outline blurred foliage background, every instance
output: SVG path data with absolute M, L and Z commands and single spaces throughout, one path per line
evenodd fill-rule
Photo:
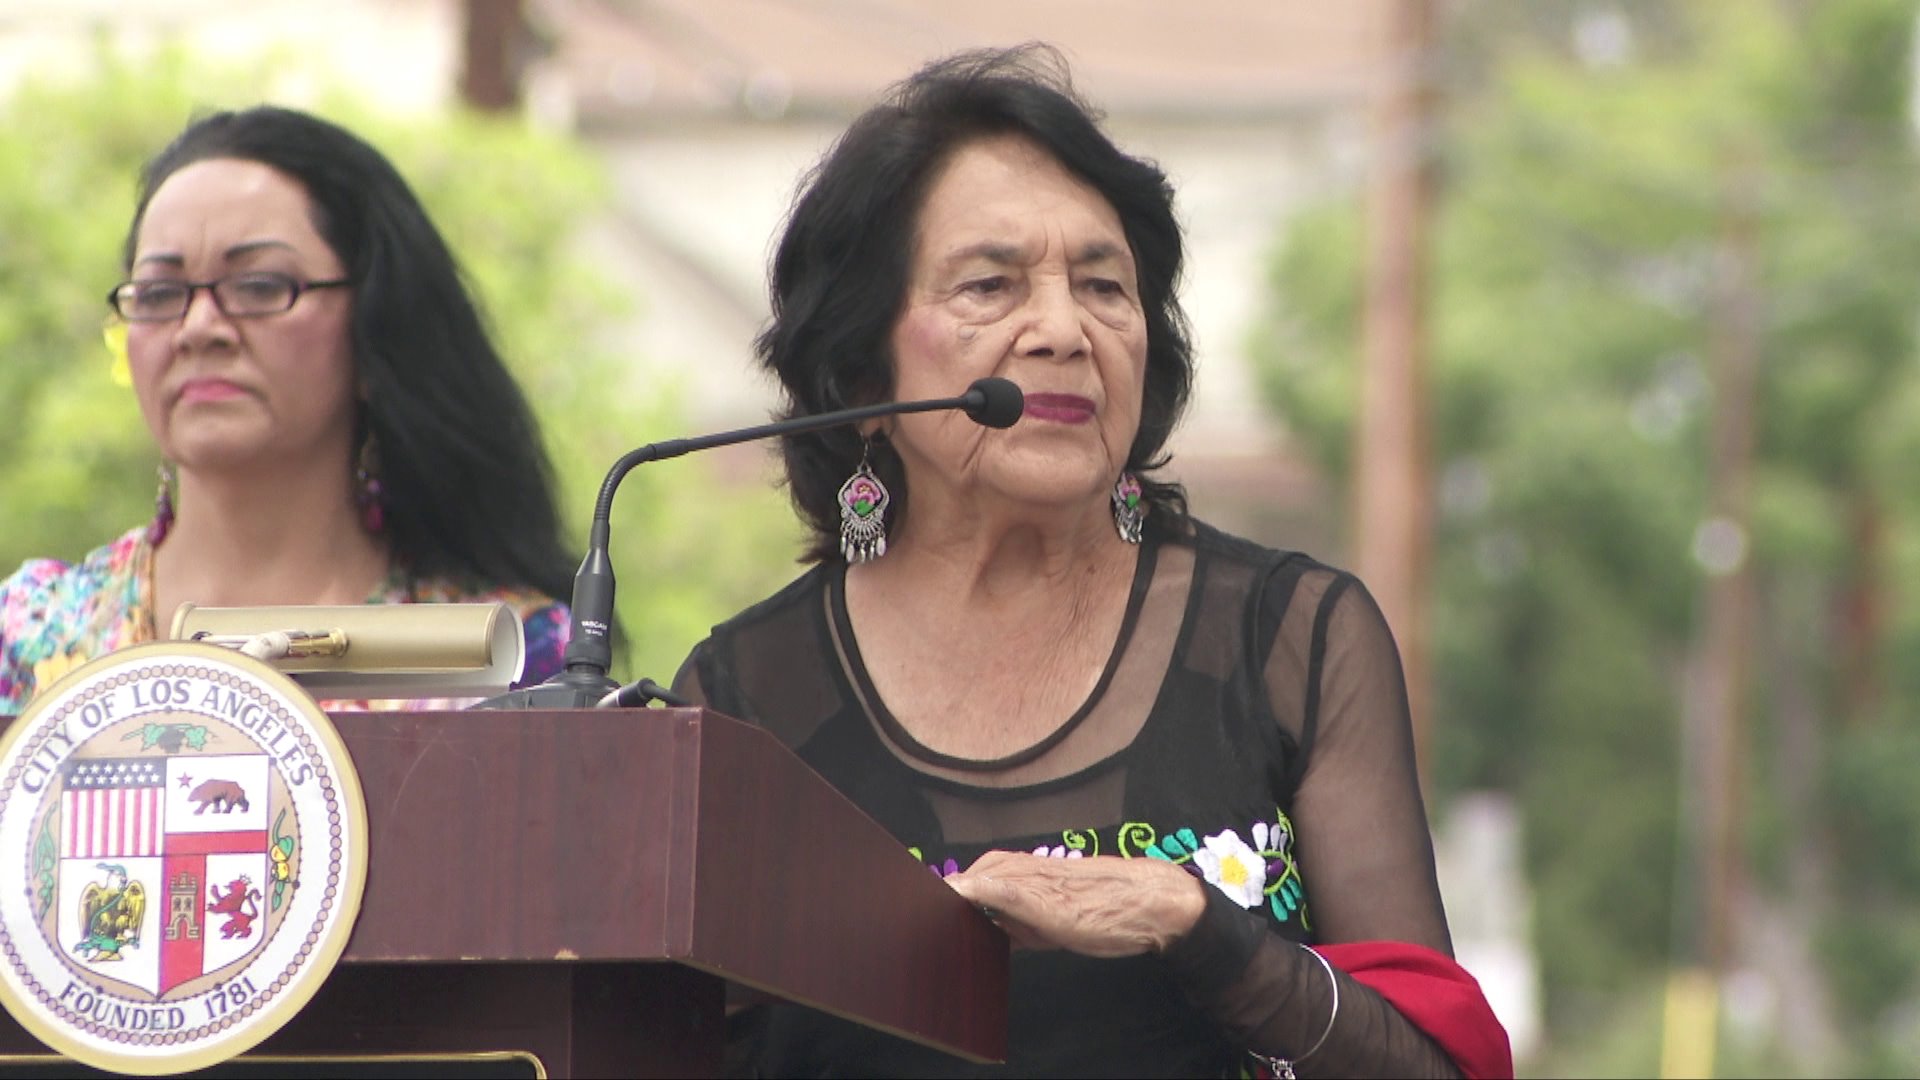
M 1920 671 L 1920 340 L 1920 172 L 1913 107 L 1916 0 L 1649 0 L 1612 6 L 1571 0 L 1476 0 L 1444 22 L 1441 123 L 1430 135 L 1441 167 L 1427 300 L 1438 517 L 1433 558 L 1434 693 L 1428 799 L 1437 819 L 1465 792 L 1504 792 L 1520 807 L 1546 1035 L 1522 1075 L 1654 1075 L 1660 1071 L 1667 977 L 1701 951 L 1700 787 L 1688 732 L 1714 589 L 1739 574 L 1752 593 L 1738 759 L 1739 891 L 1716 1075 L 1920 1075 L 1920 1066 Z M 174 52 L 132 62 L 105 47 L 87 77 L 30 79 L 0 109 L 0 571 L 31 555 L 76 558 L 150 514 L 155 456 L 129 390 L 114 383 L 99 335 L 140 165 L 198 110 L 255 102 L 275 57 L 220 64 Z M 638 403 L 623 396 L 617 330 L 636 305 L 581 243 L 608 203 L 607 176 L 583 145 L 500 118 L 399 119 L 339 91 L 317 109 L 381 146 L 414 184 L 454 247 L 543 423 L 577 543 L 605 468 L 630 446 L 682 434 L 670 385 Z M 791 576 L 799 533 L 781 505 L 692 459 L 633 472 L 613 510 L 621 614 L 630 647 L 616 673 L 664 679 L 708 626 Z M 1353 460 L 1364 224 L 1358 199 L 1335 198 L 1295 218 L 1277 239 L 1258 347 L 1266 404 L 1342 503 Z M 1753 432 L 1735 519 L 1711 447 L 1732 410 Z M 1751 394 L 1729 395 L 1724 356 L 1750 330 Z
M 1685 738 L 1715 579 L 1744 572 L 1753 598 L 1738 723 L 1739 861 L 1721 1075 L 1915 1075 L 1920 1061 L 1920 799 L 1911 776 L 1920 754 L 1920 486 L 1912 481 L 1920 456 L 1920 177 L 1912 102 L 1915 5 L 1905 0 L 1831 0 L 1819 3 L 1472 4 L 1445 28 L 1445 102 L 1427 304 L 1437 514 L 1433 571 L 1434 731 L 1429 779 L 1438 805 L 1465 789 L 1511 792 L 1520 805 L 1549 1040 L 1542 1075 L 1657 1075 L 1661 995 L 1668 966 L 1696 960 L 1702 941 L 1701 784 Z M 1260 351 L 1266 400 L 1334 477 L 1350 475 L 1357 391 L 1363 221 L 1358 201 L 1333 200 L 1292 223 L 1276 254 Z M 1736 420 L 1751 426 L 1752 448 L 1739 475 L 1715 468 L 1711 440 Z M 1729 384 L 1724 356 L 1747 354 L 1749 391 Z M 1734 483 L 1746 491 L 1744 521 L 1720 515 Z
M 0 563 L 8 572 L 27 557 L 78 558 L 151 515 L 158 459 L 130 388 L 116 384 L 102 336 L 106 291 L 123 276 L 119 260 L 141 166 L 198 113 L 253 104 L 285 58 L 267 54 L 221 63 L 173 49 L 131 60 L 104 43 L 82 79 L 58 72 L 32 78 L 0 104 L 0 329 L 0 545 Z M 341 89 L 322 88 L 313 111 L 348 127 L 384 151 L 413 186 L 451 245 L 506 357 L 541 419 L 575 548 L 581 545 L 606 468 L 633 446 L 682 435 L 671 385 L 651 385 L 644 404 L 618 390 L 625 384 L 615 330 L 637 304 L 579 242 L 608 202 L 606 177 L 594 157 L 567 138 L 538 133 L 516 119 L 455 113 L 433 118 L 396 118 Z M 612 516 L 619 616 L 627 648 L 614 674 L 669 681 L 682 658 L 714 621 L 765 595 L 793 574 L 799 533 L 780 503 L 715 480 L 705 461 L 694 459 L 633 471 L 622 485 Z

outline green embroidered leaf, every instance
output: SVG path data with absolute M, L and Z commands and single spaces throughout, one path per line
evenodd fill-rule
M 1175 834 L 1188 851 L 1197 851 L 1200 844 L 1194 832 L 1189 828 L 1181 828 Z
M 1136 822 L 1131 822 L 1122 825 L 1118 832 L 1119 854 L 1123 857 L 1133 857 L 1136 852 L 1152 854 L 1152 847 L 1158 834 L 1150 824 Z

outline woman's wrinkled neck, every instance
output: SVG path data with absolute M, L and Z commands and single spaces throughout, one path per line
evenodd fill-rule
M 889 592 L 902 587 L 957 603 L 1003 606 L 1066 604 L 1065 610 L 1077 609 L 1076 596 L 1130 579 L 1139 549 L 1121 540 L 1105 505 L 1066 507 L 971 503 L 933 504 L 915 502 L 911 519 L 901 524 L 884 559 L 856 568 L 855 573 L 870 575 L 872 584 Z

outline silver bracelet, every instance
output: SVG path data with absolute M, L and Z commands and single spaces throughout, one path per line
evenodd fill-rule
M 1339 982 L 1331 964 L 1324 955 L 1302 944 L 1303 949 L 1318 960 L 1327 973 L 1330 982 L 1332 997 L 1332 1006 L 1327 1024 L 1320 1036 L 1309 1050 L 1290 1059 L 1265 1055 L 1249 1050 L 1249 1054 L 1268 1066 L 1275 1076 L 1281 1080 L 1297 1080 L 1293 1066 L 1316 1053 L 1324 1044 L 1333 1029 L 1339 1008 Z

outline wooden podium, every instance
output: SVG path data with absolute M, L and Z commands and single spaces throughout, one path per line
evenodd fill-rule
M 358 770 L 368 809 L 370 861 L 362 910 L 342 961 L 302 1013 L 244 1058 L 413 1055 L 451 1057 L 507 1051 L 531 1054 L 550 1077 L 714 1075 L 721 1067 L 727 983 L 803 1003 L 977 1060 L 1005 1056 L 1008 944 L 1005 936 L 769 734 L 701 709 L 341 714 L 333 717 Z M 47 1052 L 0 1011 L 0 1057 Z

